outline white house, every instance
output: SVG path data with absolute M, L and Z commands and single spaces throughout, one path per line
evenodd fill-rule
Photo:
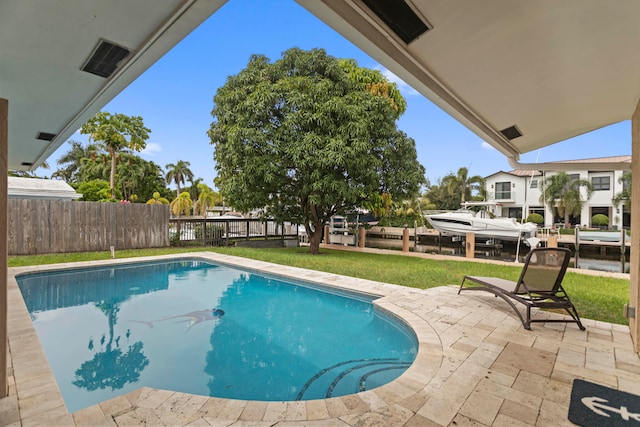
M 539 170 L 524 171 L 520 170 L 507 172 L 501 171 L 485 177 L 486 201 L 496 203 L 492 212 L 498 216 L 517 218 L 525 218 L 531 213 L 541 214 L 545 220 L 545 226 L 551 226 L 556 222 L 562 222 L 559 218 L 555 218 L 552 212 L 541 197 L 541 182 L 548 177 L 558 173 Z M 583 206 L 580 216 L 570 218 L 571 225 L 591 226 L 591 218 L 597 214 L 605 214 L 610 220 L 610 225 L 628 227 L 630 218 L 628 208 L 622 204 L 614 205 L 612 199 L 624 189 L 620 179 L 624 170 L 598 171 L 592 171 L 585 169 L 567 171 L 571 175 L 575 175 L 578 179 L 588 180 L 593 186 L 593 191 L 590 199 L 586 200 L 586 193 L 583 188 Z M 632 156 L 617 156 L 604 158 L 577 160 L 570 163 L 617 162 L 621 163 L 630 162 Z
M 29 178 L 21 177 L 12 177 L 7 177 L 8 185 L 8 198 L 50 199 L 63 200 L 73 200 L 81 198 L 82 194 L 78 193 L 69 185 L 66 182 L 58 180 Z

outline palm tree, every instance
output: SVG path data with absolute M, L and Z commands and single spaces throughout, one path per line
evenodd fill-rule
M 194 177 L 192 172 L 189 167 L 190 166 L 190 162 L 180 160 L 175 164 L 170 163 L 165 166 L 167 171 L 166 174 L 166 179 L 169 184 L 172 182 L 176 184 L 177 188 L 177 197 L 181 197 L 181 184 L 185 184 L 186 180 L 192 181 Z
M 438 179 L 437 184 L 429 186 L 424 195 L 427 198 L 431 205 L 431 209 L 455 210 L 460 208 L 460 197 L 455 197 L 450 194 L 448 188 L 448 183 L 454 176 L 452 173 L 442 178 Z
M 631 171 L 625 171 L 619 179 L 619 182 L 623 185 L 623 190 L 619 193 L 615 195 L 612 201 L 616 206 L 623 202 L 627 205 L 630 205 L 631 195 L 631 184 L 632 180 Z
M 83 160 L 93 158 L 98 150 L 98 146 L 95 144 L 87 144 L 86 148 L 82 143 L 75 141 L 70 141 L 71 145 L 71 149 L 57 160 L 57 164 L 64 167 L 57 170 L 50 176 L 53 178 L 58 178 L 63 180 L 68 183 L 80 182 L 79 176 L 83 165 Z
M 183 192 L 170 203 L 171 210 L 174 214 L 179 217 L 183 214 L 188 215 L 193 205 L 193 201 L 192 201 L 188 192 Z
M 199 199 L 200 189 L 200 185 L 203 181 L 204 180 L 200 177 L 190 180 L 191 185 L 190 186 L 187 191 L 189 191 L 191 198 L 195 201 Z
M 619 183 L 622 184 L 622 191 L 618 193 L 612 198 L 612 202 L 616 207 L 618 214 L 619 210 L 618 206 L 621 204 L 627 207 L 629 210 L 631 206 L 631 195 L 632 193 L 631 188 L 632 178 L 631 171 L 625 171 L 619 179 Z M 617 214 L 614 218 L 614 224 L 617 225 L 620 220 L 620 218 Z
M 172 213 L 178 217 L 179 217 L 183 214 L 188 215 L 193 205 L 193 202 L 190 197 L 189 193 L 185 191 L 179 194 L 170 204 L 170 208 Z M 178 221 L 176 227 L 176 233 L 174 236 L 180 241 L 182 235 L 181 230 L 181 223 L 182 222 Z
M 160 204 L 169 205 L 170 203 L 166 198 L 162 197 L 161 196 L 159 192 L 153 192 L 153 197 L 146 202 L 146 204 Z
M 116 175 L 119 187 L 122 193 L 124 199 L 130 199 L 131 196 L 137 195 L 137 190 L 144 180 L 145 176 L 144 159 L 129 153 L 122 153 L 116 169 Z
M 222 203 L 222 199 L 221 195 L 217 192 L 213 190 L 204 183 L 197 184 L 199 192 L 197 203 L 198 210 L 201 216 L 206 217 L 207 208 L 210 206 L 214 206 L 217 204 Z
M 114 187 L 113 191 L 109 185 L 110 167 L 111 161 L 108 154 L 99 152 L 91 154 L 91 157 L 82 159 L 80 168 L 76 174 L 76 182 L 80 185 L 86 182 L 89 182 L 97 180 L 106 181 L 109 188 L 107 196 L 105 200 L 110 199 L 114 199 L 120 196 Z
M 593 189 L 591 182 L 587 180 L 581 179 L 563 172 L 559 172 L 542 180 L 540 202 L 546 203 L 551 210 L 557 208 L 558 215 L 563 216 L 565 226 L 569 225 L 569 215 L 579 215 L 581 211 L 583 203 L 581 195 L 581 187 L 584 187 L 586 191 L 586 200 L 590 199 Z
M 89 139 L 101 144 L 108 153 L 111 159 L 110 176 L 110 181 L 111 197 L 115 198 L 115 178 L 117 159 L 117 154 L 124 151 L 142 151 L 146 146 L 146 141 L 149 137 L 150 130 L 144 126 L 142 117 L 138 116 L 127 116 L 123 114 L 112 114 L 101 111 L 91 118 L 86 124 L 82 126 L 80 133 L 89 135 Z
M 484 198 L 484 193 L 485 181 L 483 177 L 476 175 L 470 177 L 468 169 L 465 167 L 460 167 L 455 175 L 450 174 L 443 179 L 444 184 L 446 179 L 446 187 L 449 193 L 453 196 L 460 197 L 461 204 L 473 197 L 473 193 L 477 192 L 481 198 Z

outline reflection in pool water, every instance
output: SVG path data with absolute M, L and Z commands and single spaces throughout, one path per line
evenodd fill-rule
M 139 320 L 133 322 L 143 323 L 152 328 L 156 323 L 174 319 L 174 323 L 187 322 L 189 326 L 186 332 L 188 332 L 191 327 L 202 322 L 218 319 L 224 315 L 224 310 L 214 308 L 212 309 L 207 309 L 189 312 L 189 313 L 173 316 L 166 317 L 159 319 L 149 321 Z

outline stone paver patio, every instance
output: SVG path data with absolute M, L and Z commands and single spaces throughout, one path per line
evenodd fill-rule
M 419 341 L 419 351 L 415 362 L 401 377 L 387 385 L 361 393 L 331 399 L 295 402 L 267 402 L 220 399 L 161 390 L 144 388 L 71 414 L 67 411 L 15 281 L 15 275 L 25 271 L 48 270 L 53 266 L 9 269 L 9 300 L 10 396 L 0 400 L 0 426 L 132 426 L 408 426 L 552 426 L 573 425 L 567 418 L 572 380 L 582 379 L 640 395 L 640 361 L 633 349 L 628 327 L 583 319 L 587 331 L 580 331 L 575 324 L 553 323 L 535 323 L 528 332 L 503 300 L 478 292 L 458 295 L 455 285 L 421 290 L 209 253 L 193 253 L 179 257 L 197 257 L 333 286 L 380 295 L 376 305 L 402 319 L 414 329 Z M 113 261 L 57 265 L 58 269 L 107 264 Z M 535 317 L 559 315 L 537 312 Z M 152 259 L 177 258 L 166 256 Z

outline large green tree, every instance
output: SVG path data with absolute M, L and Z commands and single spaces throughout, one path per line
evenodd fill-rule
M 362 88 L 375 95 L 382 96 L 388 99 L 395 112 L 394 116 L 397 120 L 406 110 L 407 104 L 396 84 L 389 81 L 381 75 L 380 71 L 362 67 L 359 67 L 356 61 L 352 59 L 338 59 L 340 66 L 347 74 L 352 83 L 354 83 Z
M 549 176 L 542 181 L 541 186 L 541 190 L 540 203 L 546 203 L 552 212 L 556 209 L 559 216 L 564 218 L 565 225 L 569 225 L 569 217 L 572 215 L 576 216 L 580 214 L 584 202 L 582 199 L 581 188 L 584 188 L 586 200 L 590 199 L 593 189 L 590 181 L 578 178 L 565 172 L 558 172 L 557 174 Z
M 110 181 L 111 197 L 114 198 L 116 166 L 117 162 L 117 154 L 124 151 L 142 151 L 146 146 L 146 142 L 149 137 L 150 130 L 144 126 L 142 117 L 138 116 L 128 116 L 120 113 L 114 114 L 107 112 L 101 111 L 94 116 L 85 124 L 81 128 L 80 133 L 89 135 L 89 139 L 103 146 L 108 153 L 111 160 L 110 173 Z
M 283 53 L 282 58 L 272 63 L 265 56 L 253 55 L 244 70 L 228 79 L 214 96 L 213 122 L 208 133 L 215 150 L 214 157 L 218 174 L 215 182 L 226 201 L 243 212 L 256 208 L 266 208 L 266 213 L 280 221 L 286 220 L 303 224 L 309 236 L 311 253 L 318 253 L 325 223 L 332 215 L 341 214 L 360 206 L 376 194 L 389 193 L 398 201 L 416 195 L 424 179 L 424 169 L 417 160 L 415 141 L 396 128 L 399 106 L 393 99 L 394 90 L 372 90 L 372 83 L 384 83 L 391 88 L 396 88 L 381 73 L 373 70 L 358 74 L 359 68 L 330 56 L 322 49 L 307 51 L 294 48 Z M 363 81 L 362 75 L 366 75 L 368 82 Z

